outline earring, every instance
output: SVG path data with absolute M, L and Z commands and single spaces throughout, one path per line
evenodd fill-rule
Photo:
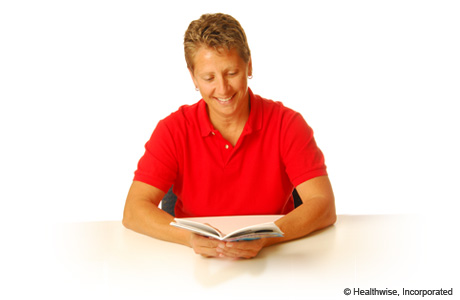
M 199 88 L 197 87 L 194 89 L 197 91 L 199 91 Z
M 253 75 L 251 75 L 247 77 L 249 78 L 247 79 L 252 79 L 253 77 Z

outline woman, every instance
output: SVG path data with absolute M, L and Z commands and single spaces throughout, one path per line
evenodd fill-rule
M 189 246 L 198 254 L 209 257 L 251 258 L 257 255 L 262 248 L 277 243 L 298 238 L 335 223 L 336 218 L 334 198 L 321 151 L 317 148 L 311 129 L 299 114 L 285 107 L 281 103 L 267 100 L 253 93 L 248 87 L 248 78 L 252 77 L 251 55 L 244 30 L 233 17 L 223 14 L 207 14 L 191 23 L 185 34 L 184 47 L 187 66 L 196 88 L 203 98 L 196 104 L 182 107 L 176 112 L 159 122 L 146 146 L 146 152 L 139 162 L 137 170 L 125 204 L 123 223 L 127 228 L 156 238 Z M 266 214 L 286 214 L 275 222 L 286 235 L 282 237 L 240 242 L 223 242 L 203 237 L 169 225 L 173 217 L 157 207 L 159 203 L 172 184 L 178 198 L 175 210 L 176 217 Z M 304 204 L 294 209 L 291 193 L 295 186 Z

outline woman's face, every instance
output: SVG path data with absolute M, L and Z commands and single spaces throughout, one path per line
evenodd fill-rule
M 212 122 L 217 119 L 230 120 L 237 117 L 248 110 L 248 76 L 252 75 L 252 68 L 251 61 L 246 64 L 235 49 L 229 50 L 216 51 L 212 48 L 202 47 L 196 53 L 194 59 L 194 72 L 190 71 L 193 81 L 200 91 L 204 101 L 207 103 L 209 115 Z

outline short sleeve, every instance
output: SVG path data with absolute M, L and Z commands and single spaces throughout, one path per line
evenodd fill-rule
M 314 138 L 313 130 L 311 128 L 300 114 L 292 111 L 283 119 L 281 145 L 281 155 L 286 168 L 286 172 L 292 183 L 295 186 L 315 177 L 327 175 L 325 160 L 322 152 L 318 147 Z
M 170 131 L 164 120 L 161 120 L 158 124 L 151 136 L 150 140 L 145 144 L 145 152 L 139 161 L 137 170 L 135 171 L 134 180 L 143 182 L 156 187 L 160 189 L 166 193 L 174 182 L 177 176 L 177 172 L 178 166 L 176 156 L 176 152 L 174 140 Z

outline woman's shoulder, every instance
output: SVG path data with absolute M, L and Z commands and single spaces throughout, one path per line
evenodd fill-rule
M 291 116 L 298 114 L 299 113 L 289 107 L 285 106 L 283 102 L 278 100 L 274 100 L 265 98 L 259 95 L 254 95 L 255 102 L 257 103 L 264 114 L 268 114 L 273 116 L 275 115 L 279 115 L 280 117 Z
M 200 128 L 200 117 L 206 110 L 202 99 L 196 103 L 183 105 L 166 117 L 159 121 L 158 125 L 163 128 L 168 130 L 171 134 L 175 135 L 177 134 L 181 135 L 185 134 L 191 130 Z
M 202 100 L 201 100 L 196 103 L 192 104 L 186 104 L 181 106 L 175 111 L 160 121 L 162 121 L 170 124 L 173 123 L 193 122 L 193 120 L 197 118 L 198 113 L 201 109 L 205 109 L 201 106 L 203 106 Z
M 278 101 L 267 99 L 257 95 L 254 96 L 256 105 L 258 105 L 261 113 L 262 126 L 268 129 L 273 128 L 274 130 L 278 130 L 283 133 L 294 131 L 296 132 L 299 131 L 303 133 L 310 133 L 311 129 L 304 118 L 303 118 L 302 114 L 291 108 L 284 105 L 283 101 Z

